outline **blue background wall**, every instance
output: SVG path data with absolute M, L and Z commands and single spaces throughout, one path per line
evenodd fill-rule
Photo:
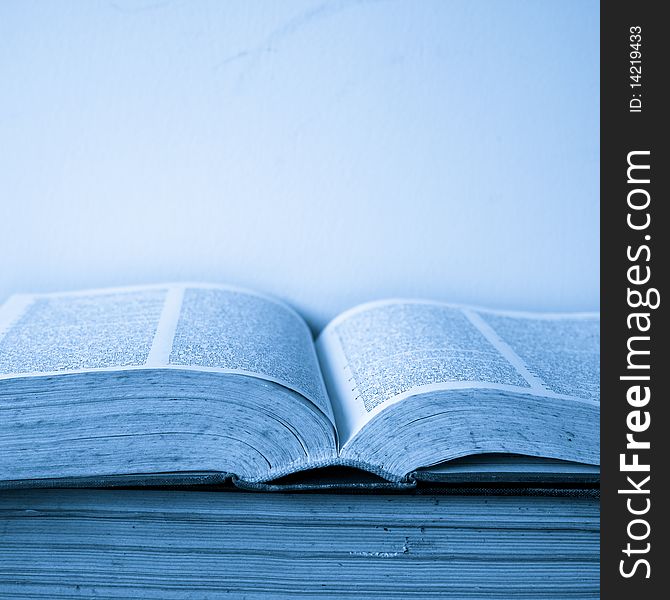
M 595 310 L 599 303 L 599 3 L 586 1 L 480 2 L 341 1 L 239 2 L 194 1 L 20 2 L 0 2 L 0 301 L 16 291 L 42 291 L 184 279 L 236 283 L 288 298 L 317 328 L 339 311 L 361 301 L 388 296 L 414 296 L 503 307 L 560 310 Z

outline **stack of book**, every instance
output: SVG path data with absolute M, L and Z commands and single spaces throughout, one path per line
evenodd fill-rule
M 58 294 L 13 296 L 0 311 L 0 518 L 2 522 L 0 597 L 132 597 L 307 596 L 502 598 L 598 597 L 599 317 L 593 314 L 528 314 L 413 300 L 390 300 L 361 305 L 335 318 L 316 338 L 300 315 L 278 300 L 254 292 L 218 285 L 173 284 Z

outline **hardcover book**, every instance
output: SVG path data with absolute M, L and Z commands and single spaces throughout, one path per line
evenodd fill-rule
M 599 318 L 597 314 L 542 314 L 502 311 L 419 300 L 384 300 L 358 306 L 336 317 L 315 337 L 304 319 L 285 303 L 258 293 L 227 286 L 203 284 L 170 284 L 52 294 L 12 296 L 0 310 L 0 479 L 2 487 L 232 483 L 245 488 L 338 487 L 414 487 L 419 481 L 427 484 L 470 481 L 597 481 L 599 458 Z

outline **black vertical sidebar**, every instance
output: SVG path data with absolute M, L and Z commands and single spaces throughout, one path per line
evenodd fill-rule
M 670 75 L 670 28 L 660 13 L 664 3 L 606 1 L 601 3 L 601 434 L 601 584 L 602 598 L 658 599 L 670 597 L 670 544 L 667 524 L 670 501 L 667 491 L 670 478 L 670 419 L 667 412 L 670 401 L 670 342 L 666 314 L 670 299 L 667 282 L 670 230 L 665 216 L 670 172 L 667 147 Z

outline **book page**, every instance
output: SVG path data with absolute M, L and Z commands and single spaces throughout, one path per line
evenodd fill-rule
M 150 354 L 168 292 L 167 287 L 153 287 L 144 289 L 123 288 L 72 293 L 16 296 L 0 309 L 0 378 L 145 366 Z
M 599 334 L 600 322 L 598 315 L 590 314 L 548 314 L 516 313 L 481 310 L 475 313 L 483 330 L 491 329 L 490 339 L 494 340 L 498 337 L 500 350 L 513 361 L 519 363 L 519 368 L 534 388 L 541 392 L 584 399 L 599 402 L 600 396 L 600 338 Z
M 261 295 L 228 287 L 214 286 L 185 287 L 168 362 L 170 367 L 185 367 L 256 375 L 283 385 L 298 392 L 315 404 L 332 421 L 332 411 L 318 364 L 311 332 L 303 319 L 294 311 L 282 303 Z
M 95 290 L 69 293 L 14 296 L 0 310 L 0 379 L 81 372 L 156 368 L 200 370 L 250 375 L 278 383 L 297 392 L 314 404 L 332 421 L 332 412 L 318 365 L 311 333 L 303 319 L 289 307 L 278 301 L 255 293 L 230 287 L 198 284 L 180 284 Z
M 597 403 L 599 399 L 599 318 L 595 315 L 542 315 L 493 311 L 431 302 L 398 300 L 370 303 L 344 313 L 328 325 L 317 341 L 317 349 L 331 396 L 342 445 L 354 436 L 361 427 L 387 406 L 419 393 L 441 390 L 482 388 L 552 397 L 573 399 L 577 402 Z

